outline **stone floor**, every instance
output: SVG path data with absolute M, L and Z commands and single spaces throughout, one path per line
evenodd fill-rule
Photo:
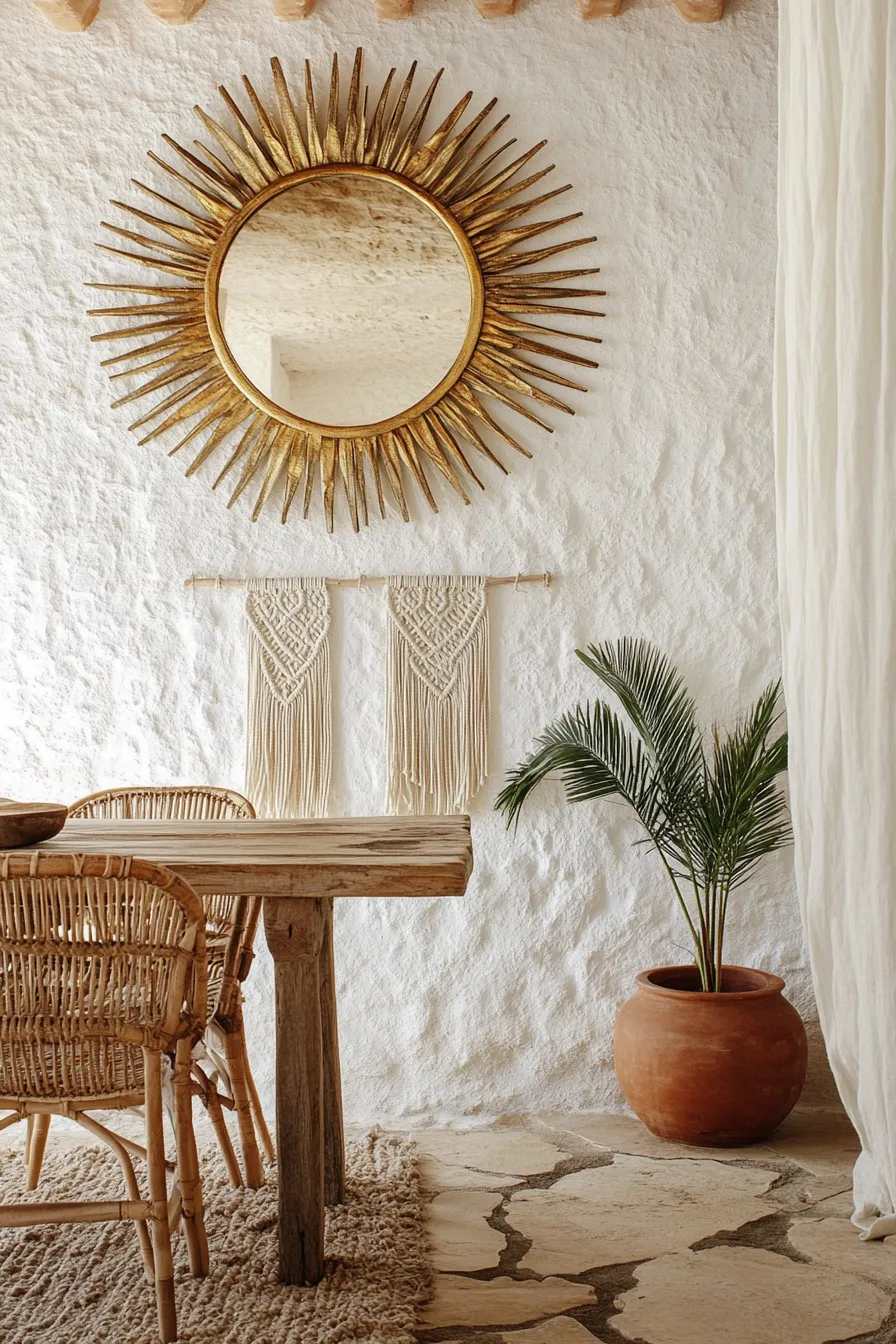
M 896 1344 L 896 1240 L 863 1244 L 849 1221 L 851 1176 L 857 1142 L 844 1115 L 828 1111 L 804 1111 L 794 1115 L 765 1145 L 735 1150 L 694 1149 L 657 1140 L 632 1118 L 602 1114 L 548 1115 L 485 1129 L 426 1129 L 413 1132 L 425 1156 L 423 1170 L 431 1196 L 429 1228 L 438 1277 L 435 1295 L 418 1322 L 420 1344 L 590 1344 L 830 1344 Z
M 435 1294 L 418 1321 L 421 1344 L 663 1344 L 896 1344 L 896 1237 L 864 1244 L 851 1224 L 851 1177 L 858 1144 L 842 1112 L 805 1109 L 794 1114 L 766 1144 L 743 1149 L 698 1149 L 657 1140 L 633 1118 L 609 1114 L 545 1115 L 484 1128 L 430 1128 L 411 1131 L 423 1154 L 422 1171 L 430 1198 L 429 1233 L 438 1276 Z M 64 1121 L 53 1126 L 54 1145 L 95 1141 Z M 140 1137 L 140 1119 L 118 1115 L 115 1126 Z M 3 1147 L 22 1142 L 24 1125 L 3 1133 Z M 201 1144 L 215 1142 L 203 1116 L 196 1126 Z

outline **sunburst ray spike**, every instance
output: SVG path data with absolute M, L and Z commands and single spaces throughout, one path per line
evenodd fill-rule
M 173 431 L 172 455 L 193 446 L 187 475 L 222 457 L 212 488 L 230 477 L 230 508 L 255 484 L 258 488 L 248 511 L 253 521 L 276 508 L 282 523 L 319 507 L 329 532 L 341 517 L 357 532 L 373 513 L 410 520 L 410 488 L 436 513 L 448 488 L 469 505 L 470 483 L 486 488 L 478 472 L 493 467 L 507 474 L 494 446 L 506 445 L 528 459 L 532 453 L 500 423 L 509 411 L 545 431 L 554 432 L 545 415 L 575 411 L 548 388 L 581 394 L 585 384 L 554 370 L 557 363 L 593 371 L 598 362 L 576 352 L 576 342 L 600 343 L 601 337 L 582 330 L 564 330 L 564 319 L 604 316 L 578 304 L 602 297 L 606 291 L 580 285 L 582 278 L 599 273 L 595 266 L 570 267 L 552 260 L 596 240 L 568 235 L 580 212 L 547 219 L 531 215 L 572 188 L 535 191 L 554 166 L 528 168 L 546 140 L 506 160 L 517 140 L 500 137 L 508 116 L 493 120 L 494 98 L 468 116 L 474 94 L 467 93 L 446 110 L 435 112 L 442 71 L 414 98 L 416 61 L 398 85 L 394 68 L 373 93 L 363 81 L 363 51 L 358 47 L 344 91 L 335 54 L 319 116 L 311 65 L 305 61 L 303 86 L 293 92 L 278 58 L 271 58 L 273 97 L 270 101 L 243 75 L 244 110 L 223 86 L 224 122 L 196 107 L 206 137 L 187 149 L 166 134 L 163 139 L 179 166 L 149 153 L 177 194 L 188 193 L 191 208 L 136 180 L 142 204 L 112 203 L 140 227 L 103 226 L 127 247 L 98 244 L 104 253 L 158 275 L 157 283 L 104 280 L 90 285 L 122 296 L 89 313 L 106 324 L 92 339 L 127 347 L 102 362 L 124 390 L 113 405 L 149 400 L 131 427 L 145 444 Z M 469 274 L 472 315 L 461 358 L 427 398 L 376 424 L 339 427 L 306 421 L 260 392 L 229 351 L 218 295 L 227 250 L 247 219 L 260 217 L 268 202 L 339 166 L 342 180 L 356 173 L 405 191 L 433 212 L 452 235 Z M 531 245 L 555 229 L 557 242 Z M 384 333 L 383 351 L 395 358 Z

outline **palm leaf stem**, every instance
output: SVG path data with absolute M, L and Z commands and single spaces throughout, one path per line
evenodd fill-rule
M 701 978 L 701 984 L 705 985 L 706 979 L 702 934 L 703 928 L 703 921 L 702 910 L 698 896 L 697 903 L 701 926 L 701 934 L 698 934 L 691 912 L 681 890 L 674 870 L 653 835 L 647 830 L 654 848 L 665 868 L 682 911 L 686 920 L 695 949 L 697 963 Z
M 701 979 L 701 986 L 705 991 L 710 989 L 711 970 L 713 965 L 713 939 L 711 913 L 705 895 L 701 895 L 700 887 L 693 858 L 687 845 L 683 843 L 681 847 L 693 891 L 700 925 L 700 937 L 699 942 L 694 932 L 695 943 L 697 948 L 697 963 Z

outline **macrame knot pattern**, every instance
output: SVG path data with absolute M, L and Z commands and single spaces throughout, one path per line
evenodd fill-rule
M 330 603 L 324 579 L 250 580 L 246 601 L 248 670 L 246 790 L 260 816 L 326 816 L 331 774 L 331 709 L 329 649 Z
M 407 655 L 414 674 L 442 701 L 457 685 L 465 654 L 486 620 L 486 602 L 484 585 L 480 583 L 479 588 L 449 587 L 448 582 L 440 581 L 404 587 L 390 586 L 388 593 L 389 614 L 407 647 Z
M 462 813 L 487 777 L 488 683 L 488 630 L 485 582 L 481 576 L 392 576 L 387 591 L 389 630 L 387 673 L 387 810 L 394 813 Z
M 274 587 L 256 589 L 251 587 L 246 600 L 246 615 L 254 638 L 257 642 L 261 669 L 272 696 L 287 706 L 301 694 L 322 645 L 328 637 L 330 619 L 329 598 L 325 585 L 302 587 L 288 586 L 283 582 Z

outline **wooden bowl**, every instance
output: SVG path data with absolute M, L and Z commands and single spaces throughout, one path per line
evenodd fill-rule
M 62 804 L 42 803 L 23 803 L 5 799 L 0 801 L 0 849 L 10 849 L 37 844 L 54 836 L 63 828 L 68 816 L 68 808 Z

